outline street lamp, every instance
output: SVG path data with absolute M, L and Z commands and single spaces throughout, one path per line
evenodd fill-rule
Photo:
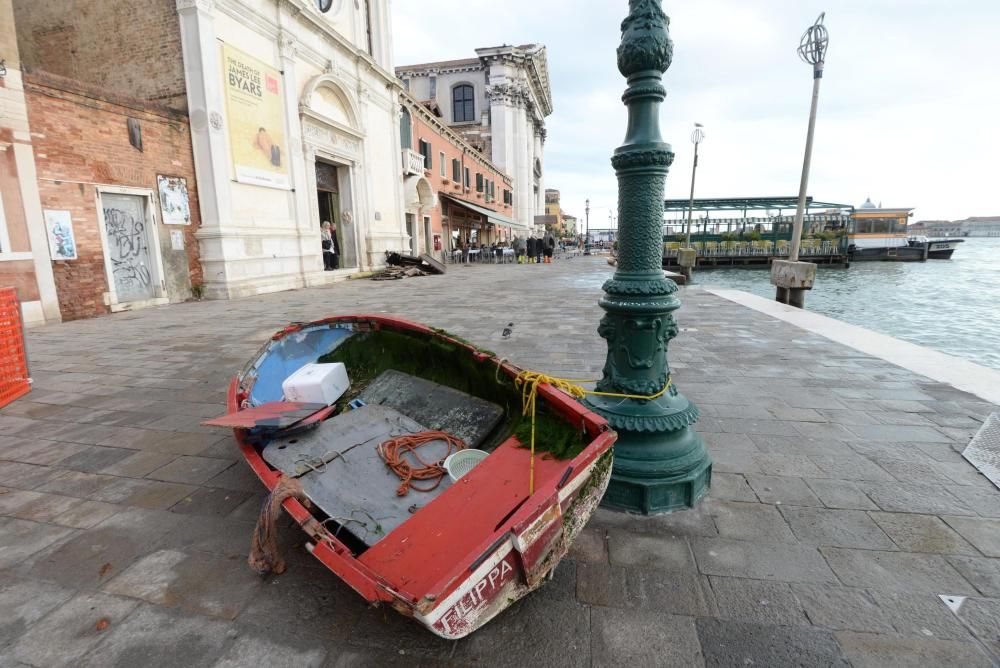
M 694 153 L 691 182 L 690 198 L 686 234 L 686 247 L 691 248 L 691 237 L 690 237 L 694 195 L 696 169 L 698 162 L 698 148 L 700 143 L 705 139 L 705 135 L 702 124 L 695 122 L 695 128 L 691 135 L 691 140 L 694 145 Z
M 584 255 L 590 255 L 589 225 L 590 203 L 589 197 L 585 203 L 585 209 L 586 223 L 584 251 Z
M 793 226 L 789 257 L 787 261 L 777 261 L 772 264 L 772 282 L 776 287 L 776 301 L 801 308 L 804 304 L 804 291 L 813 287 L 816 273 L 816 264 L 798 262 L 801 239 L 817 111 L 819 90 L 825 63 L 825 57 L 829 43 L 829 33 L 823 24 L 825 16 L 825 11 L 802 35 L 798 49 L 799 57 L 805 62 L 813 66 L 813 88 L 805 151 L 797 205 Z
M 661 79 L 671 63 L 673 51 L 667 28 L 670 22 L 661 7 L 661 0 L 629 0 L 629 15 L 622 24 L 622 41 L 618 51 L 618 67 L 629 83 L 622 99 L 628 108 L 629 119 L 624 144 L 615 150 L 612 160 L 618 182 L 618 259 L 614 276 L 603 284 L 605 294 L 598 304 L 605 312 L 597 331 L 608 347 L 602 378 L 595 389 L 602 394 L 588 395 L 583 403 L 607 420 L 618 434 L 610 483 L 602 503 L 614 509 L 651 514 L 692 507 L 707 493 L 711 478 L 712 463 L 701 437 L 693 429 L 700 412 L 678 389 L 672 380 L 667 355 L 668 342 L 680 331 L 672 313 L 680 307 L 677 284 L 667 279 L 662 268 L 662 234 L 665 181 L 674 156 L 669 144 L 663 142 L 659 126 L 659 109 L 666 95 Z

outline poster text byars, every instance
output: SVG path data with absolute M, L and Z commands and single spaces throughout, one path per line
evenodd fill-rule
M 288 172 L 288 147 L 286 143 L 285 120 L 281 76 L 278 71 L 253 57 L 227 44 L 222 44 L 222 74 L 225 92 L 230 148 L 235 179 L 242 183 L 286 189 L 290 187 Z

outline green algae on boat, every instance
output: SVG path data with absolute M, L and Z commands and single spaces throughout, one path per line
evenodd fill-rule
M 402 332 L 380 329 L 375 331 L 359 332 L 343 341 L 336 349 L 318 359 L 320 363 L 340 362 L 346 366 L 352 387 L 337 403 L 342 411 L 366 386 L 385 371 L 394 370 L 431 381 L 494 403 L 504 409 L 504 419 L 484 445 L 484 449 L 491 450 L 514 434 L 525 448 L 530 444 L 531 419 L 521 414 L 521 392 L 510 377 L 498 370 L 495 360 L 478 358 L 459 344 L 465 344 L 484 354 L 493 355 L 443 331 L 435 330 L 454 341 L 415 332 Z M 543 401 L 539 401 L 535 422 L 535 451 L 547 452 L 559 459 L 570 459 L 583 451 L 585 444 L 582 430 L 551 414 L 546 408 Z

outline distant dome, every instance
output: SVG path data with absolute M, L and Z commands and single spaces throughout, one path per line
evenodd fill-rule
M 877 208 L 876 205 L 871 202 L 870 197 L 866 199 L 866 201 L 859 207 L 862 209 L 873 209 Z

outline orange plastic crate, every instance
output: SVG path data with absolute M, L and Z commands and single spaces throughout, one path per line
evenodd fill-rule
M 0 407 L 5 406 L 30 391 L 31 387 L 28 373 L 20 306 L 15 288 L 0 288 Z

